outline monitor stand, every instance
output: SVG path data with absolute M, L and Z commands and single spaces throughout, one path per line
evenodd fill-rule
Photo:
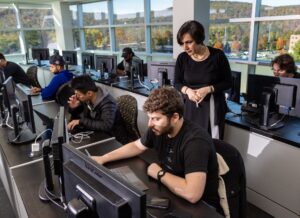
M 20 131 L 19 131 L 17 135 L 16 136 L 15 131 L 9 132 L 8 137 L 8 141 L 12 144 L 17 145 L 26 144 L 35 140 L 36 136 L 36 134 L 31 132 L 31 130 L 27 128 Z

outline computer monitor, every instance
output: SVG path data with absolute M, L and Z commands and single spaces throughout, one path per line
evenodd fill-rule
M 141 191 L 116 175 L 104 166 L 98 164 L 89 157 L 68 144 L 64 144 L 63 148 L 64 170 L 63 168 L 64 178 L 65 194 L 66 204 L 68 204 L 68 217 L 73 217 L 70 212 L 75 210 L 73 205 L 81 205 L 86 208 L 83 217 L 92 217 L 96 218 L 101 217 L 130 217 L 135 218 L 146 217 L 146 195 Z
M 5 118 L 5 111 L 3 97 L 3 84 L 5 80 L 5 76 L 3 70 L 0 69 L 0 111 L 2 122 Z M 2 126 L 5 126 L 6 124 L 5 125 L 3 121 L 2 123 Z
M 62 55 L 64 59 L 66 64 L 69 65 L 77 65 L 77 51 L 62 51 Z
M 232 87 L 229 89 L 225 91 L 226 99 L 237 103 L 240 104 L 240 96 L 241 78 L 241 72 L 233 71 L 231 71 L 232 79 Z
M 53 55 L 60 55 L 60 53 L 58 49 L 53 49 Z
M 84 70 L 87 69 L 95 69 L 94 58 L 94 53 L 82 53 L 82 66 Z
M 138 78 L 140 82 L 141 80 L 143 83 L 144 79 L 144 67 L 143 60 L 134 56 L 132 59 L 131 74 L 131 78 Z
M 2 85 L 3 85 L 3 93 L 2 91 L 3 96 L 4 106 L 7 108 L 9 117 L 12 117 L 12 105 L 17 105 L 17 103 L 15 93 L 15 85 L 12 77 L 9 77 L 4 81 Z
M 42 60 L 49 60 L 49 48 L 32 48 L 32 59 L 37 60 L 38 62 L 38 66 L 42 66 L 41 63 Z
M 15 91 L 16 92 L 12 93 L 13 89 L 13 82 L 11 76 L 5 81 L 4 86 L 5 94 L 5 98 L 9 98 L 8 100 L 10 107 L 10 114 L 13 120 L 13 125 L 14 131 L 8 133 L 8 141 L 12 144 L 25 144 L 35 140 L 36 136 L 36 130 L 33 111 L 31 96 L 25 88 L 19 84 L 16 84 Z
M 52 133 L 50 143 L 43 146 L 43 155 L 45 178 L 45 182 L 41 183 L 39 196 L 41 200 L 46 201 L 53 197 L 53 200 L 59 198 L 63 201 L 64 192 L 64 188 L 63 183 L 64 185 L 63 172 L 63 166 L 62 143 L 69 143 L 69 139 L 67 130 L 67 126 L 65 116 L 65 108 L 61 106 L 59 112 L 54 121 Z M 53 157 L 53 167 L 51 167 L 49 157 L 51 153 Z M 57 180 L 53 181 L 53 175 Z
M 260 125 L 265 127 L 269 125 L 269 120 L 271 113 L 287 114 L 293 116 L 300 117 L 300 79 L 292 78 L 257 75 L 249 74 L 247 84 L 247 105 L 256 109 L 260 116 Z
M 117 60 L 117 56 L 115 55 L 95 55 L 95 60 L 96 70 L 100 70 L 100 71 L 103 76 L 103 73 L 116 74 Z M 102 75 L 101 78 L 103 77 Z
M 174 85 L 175 66 L 175 62 L 148 62 L 147 65 L 148 72 L 147 75 L 149 80 L 152 81 L 158 81 L 158 83 L 160 87 L 164 85 Z

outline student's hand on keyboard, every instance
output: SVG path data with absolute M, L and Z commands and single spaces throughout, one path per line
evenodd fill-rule
M 34 93 L 39 93 L 41 90 L 41 88 L 36 87 L 32 87 L 31 89 L 31 93 L 36 94 Z

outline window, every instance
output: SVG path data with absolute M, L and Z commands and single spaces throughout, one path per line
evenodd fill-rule
M 261 0 L 260 15 L 261 16 L 273 16 L 292 15 L 299 15 L 300 13 L 300 2 L 297 0 L 278 0 L 274 1 L 268 0 Z
M 247 18 L 251 17 L 252 7 L 252 0 L 240 0 L 232 1 L 234 0 L 225 1 L 215 0 L 211 0 L 210 9 L 210 20 L 227 20 L 233 18 Z
M 151 29 L 151 40 L 152 52 L 171 53 L 173 52 L 173 33 L 172 26 L 170 25 L 166 25 L 162 26 L 152 26 Z
M 121 0 L 114 0 L 113 2 L 114 16 L 114 24 L 131 24 L 144 23 L 144 0 L 125 0 L 127 1 Z
M 54 21 L 53 17 L 52 10 L 51 8 L 30 8 L 20 6 L 20 16 L 23 27 L 24 28 L 53 28 L 54 26 Z
M 115 27 L 116 43 L 116 50 L 121 50 L 125 47 L 130 47 L 135 51 L 145 51 L 145 28 L 143 27 L 117 27 L 116 29 Z
M 51 49 L 57 49 L 56 38 L 55 30 L 42 30 L 44 31 L 38 30 L 30 30 L 24 32 L 26 45 L 27 45 L 27 48 L 39 48 L 43 47 Z
M 20 50 L 19 33 L 20 32 L 14 31 L 10 32 L 0 32 L 0 49 L 1 53 L 6 54 L 11 54 L 18 53 L 22 52 Z
M 108 24 L 108 11 L 107 2 L 97 2 L 95 3 L 83 4 L 82 6 L 83 16 L 83 20 L 84 26 L 90 26 L 99 25 Z
M 151 0 L 150 5 L 151 3 L 151 12 L 150 10 L 151 16 L 151 22 L 172 22 L 173 20 L 173 0 Z
M 73 29 L 72 34 L 73 32 L 73 39 L 74 45 L 74 49 L 80 49 L 80 30 L 78 29 Z
M 79 26 L 78 14 L 77 5 L 71 5 L 70 4 L 69 9 L 71 13 L 72 19 L 72 25 L 75 26 Z
M 85 37 L 86 50 L 110 50 L 110 45 L 109 32 L 108 28 L 86 28 L 88 29 L 84 29 Z
M 16 10 L 12 7 L 10 6 L 0 5 L 0 27 L 3 31 L 3 29 L 17 28 Z
M 256 60 L 261 61 L 270 61 L 276 56 L 283 53 L 290 53 L 296 57 L 296 61 L 300 61 L 299 55 L 296 54 L 300 54 L 300 20 L 281 20 L 279 21 L 271 21 L 259 22 L 258 40 L 257 47 L 257 53 Z

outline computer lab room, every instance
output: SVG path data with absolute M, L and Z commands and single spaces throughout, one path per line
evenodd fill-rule
M 0 0 L 0 218 L 169 218 L 300 218 L 300 0 L 71 0 Z

